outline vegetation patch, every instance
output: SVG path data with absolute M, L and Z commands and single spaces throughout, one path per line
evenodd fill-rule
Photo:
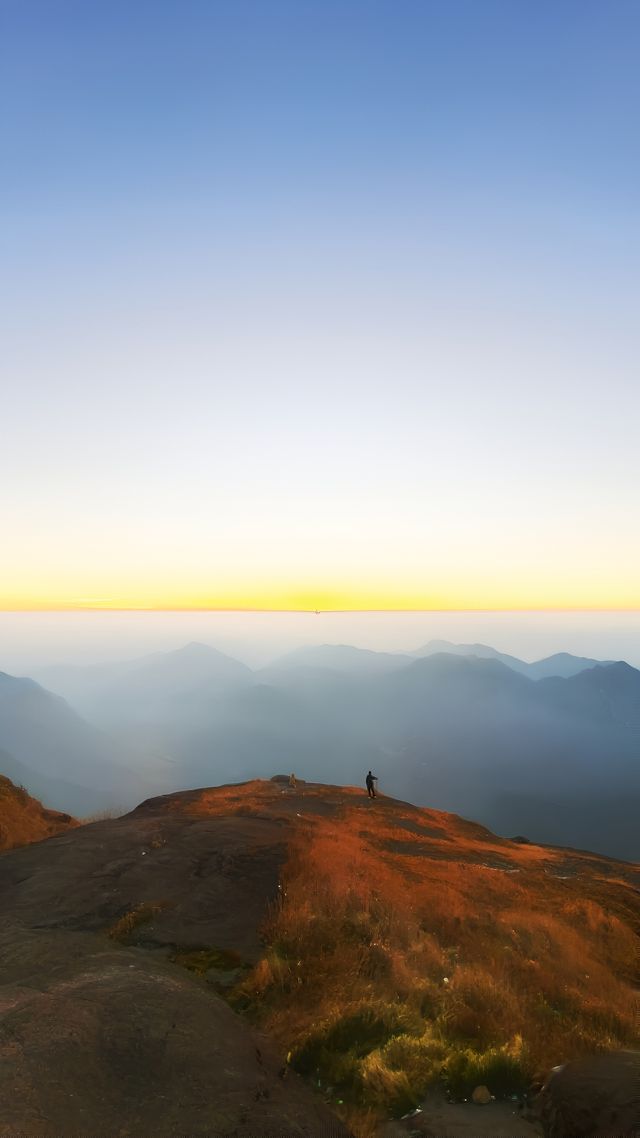
M 21 784 L 14 784 L 7 777 L 0 775 L 0 797 L 9 798 L 13 798 L 22 805 L 26 805 L 32 800 L 26 788 Z
M 421 1031 L 420 1020 L 401 1005 L 378 1003 L 353 1007 L 315 1028 L 297 1048 L 288 1055 L 294 1069 L 320 1086 L 337 1102 L 384 1104 L 402 1110 L 417 1102 L 415 1089 L 410 1084 L 404 1071 L 387 1067 L 382 1051 L 391 1040 L 398 1041 L 409 1034 Z
M 430 1087 L 440 1080 L 447 1049 L 445 1042 L 428 1028 L 419 1036 L 406 1034 L 393 1037 L 382 1047 L 371 1053 L 362 1064 L 360 1073 L 361 1095 L 362 1103 L 375 1108 L 382 1114 L 402 1115 L 418 1105 L 424 1098 Z
M 177 947 L 170 957 L 171 961 L 201 976 L 213 970 L 218 970 L 222 972 L 232 972 L 245 966 L 241 957 L 235 952 L 210 946 L 202 947 Z
M 488 1049 L 484 1052 L 471 1049 L 452 1051 L 445 1062 L 443 1070 L 444 1081 L 451 1098 L 458 1100 L 468 1098 L 472 1095 L 474 1088 L 479 1085 L 486 1085 L 496 1098 L 504 1098 L 516 1094 L 524 1094 L 531 1079 L 531 1068 L 521 1037 L 517 1036 L 509 1044 Z
M 129 942 L 134 932 L 141 926 L 149 923 L 160 913 L 171 904 L 167 901 L 160 901 L 156 902 L 142 902 L 121 916 L 107 931 L 107 935 L 112 939 L 125 944 Z
M 452 852 L 412 863 L 416 871 L 408 878 L 405 859 L 380 849 L 381 841 L 399 836 L 392 817 L 371 835 L 350 824 L 348 810 L 343 817 L 317 819 L 292 848 L 281 895 L 263 926 L 264 956 L 232 989 L 228 1000 L 276 1039 L 294 1068 L 317 1087 L 360 1136 L 374 1132 L 377 1123 L 418 1106 L 432 1083 L 445 1084 L 451 1099 L 464 1100 L 482 1083 L 499 1099 L 523 1092 L 535 1072 L 590 1050 L 638 1047 L 637 996 L 631 985 L 637 963 L 637 941 L 633 931 L 638 909 L 629 890 L 628 911 L 608 912 L 610 890 L 584 873 L 570 885 L 547 874 L 535 847 L 513 847 L 522 863 L 521 874 L 486 874 L 487 835 L 452 820 Z
M 350 1055 L 356 1059 L 366 1056 L 395 1036 L 420 1029 L 419 1025 L 400 1005 L 364 1005 L 325 1024 L 308 1036 L 305 1042 L 293 1053 L 292 1064 L 301 1074 L 323 1073 L 323 1067 L 335 1055 Z
M 407 1077 L 411 1085 L 422 1095 L 431 1084 L 441 1077 L 443 1062 L 447 1055 L 448 1049 L 444 1040 L 427 1029 L 420 1037 L 409 1036 L 393 1037 L 380 1052 L 380 1056 L 388 1070 L 395 1072 L 403 1072 Z

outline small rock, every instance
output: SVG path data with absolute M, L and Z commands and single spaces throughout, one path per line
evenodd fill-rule
M 475 1088 L 472 1095 L 472 1101 L 477 1104 L 487 1104 L 492 1101 L 492 1097 L 488 1087 L 481 1085 Z

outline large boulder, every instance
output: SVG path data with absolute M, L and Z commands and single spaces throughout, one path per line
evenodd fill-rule
M 640 1051 L 621 1050 L 585 1057 L 553 1069 L 545 1081 L 533 1105 L 533 1114 L 541 1122 L 545 1138 L 637 1138 L 640 1134 Z
M 16 925 L 0 931 L 0 976 L 22 978 L 8 981 L 0 988 L 0 1134 L 44 1138 L 85 1138 L 89 1135 L 119 1138 L 174 1138 L 250 1138 L 285 1135 L 289 1138 L 349 1138 L 349 1132 L 319 1097 L 288 1068 L 274 1045 L 232 1011 L 201 979 L 143 950 L 112 945 L 98 934 L 56 929 L 29 930 Z

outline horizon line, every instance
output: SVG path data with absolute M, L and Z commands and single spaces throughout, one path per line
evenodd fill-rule
M 362 614 L 387 614 L 488 613 L 640 613 L 640 606 L 584 606 L 544 606 L 538 605 L 497 607 L 493 606 L 445 607 L 388 607 L 362 608 L 356 607 L 330 608 L 191 606 L 156 606 L 68 605 L 64 606 L 12 607 L 8 608 L 0 606 L 0 614 L 73 613 L 111 612 L 116 613 L 233 613 L 240 614 L 257 613 L 313 615 Z

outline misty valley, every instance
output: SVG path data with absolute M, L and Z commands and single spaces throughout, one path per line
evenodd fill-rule
M 108 811 L 121 813 L 146 798 L 174 791 L 267 777 L 279 771 L 322 783 L 362 785 L 367 768 L 377 774 L 380 793 L 476 819 L 498 833 L 633 860 L 640 858 L 637 818 L 640 799 L 640 671 L 623 662 L 597 661 L 562 653 L 530 664 L 485 646 L 433 641 L 412 653 L 376 652 L 338 644 L 298 649 L 257 670 L 201 643 L 116 664 L 42 667 L 26 678 L 0 673 L 0 771 L 54 808 L 82 817 Z

